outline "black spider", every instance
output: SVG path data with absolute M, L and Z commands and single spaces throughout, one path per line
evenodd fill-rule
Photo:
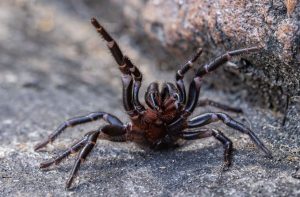
M 70 187 L 72 182 L 82 163 L 94 147 L 98 139 L 104 139 L 121 142 L 132 141 L 138 144 L 155 149 L 160 149 L 174 146 L 179 139 L 189 140 L 193 140 L 212 136 L 222 143 L 224 147 L 224 163 L 227 168 L 231 165 L 232 143 L 223 133 L 217 130 L 203 127 L 213 122 L 221 121 L 228 126 L 243 133 L 247 134 L 256 145 L 260 149 L 269 157 L 271 157 L 271 153 L 253 132 L 248 128 L 242 124 L 234 120 L 225 113 L 205 113 L 197 116 L 189 120 L 188 118 L 197 106 L 210 105 L 226 110 L 237 112 L 241 112 L 241 110 L 224 105 L 208 100 L 202 101 L 198 101 L 202 78 L 208 73 L 216 69 L 220 66 L 225 63 L 233 56 L 239 55 L 243 53 L 257 51 L 257 47 L 248 48 L 227 52 L 210 63 L 200 67 L 197 71 L 189 87 L 188 96 L 186 93 L 183 78 L 185 74 L 193 65 L 203 50 L 199 49 L 192 58 L 179 69 L 176 75 L 176 83 L 164 83 L 160 91 L 158 83 L 154 82 L 150 84 L 145 94 L 146 107 L 140 103 L 138 95 L 142 79 L 142 75 L 139 70 L 130 60 L 127 56 L 124 56 L 116 42 L 114 40 L 99 23 L 94 17 L 91 21 L 97 31 L 107 43 L 108 47 L 116 61 L 122 74 L 123 92 L 123 105 L 132 122 L 126 124 L 122 123 L 118 118 L 108 113 L 102 112 L 94 112 L 87 115 L 70 119 L 62 124 L 44 141 L 35 146 L 35 151 L 54 141 L 58 135 L 67 128 L 73 126 L 102 119 L 108 123 L 108 124 L 94 131 L 89 132 L 80 140 L 75 143 L 67 150 L 58 156 L 50 160 L 40 164 L 40 168 L 46 168 L 53 164 L 58 164 L 65 158 L 72 153 L 80 151 L 70 176 L 66 183 L 66 188 Z

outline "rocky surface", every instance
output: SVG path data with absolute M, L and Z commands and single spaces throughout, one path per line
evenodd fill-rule
M 296 196 L 300 194 L 297 167 L 299 168 L 300 151 L 299 147 L 300 109 L 298 97 L 291 97 L 286 115 L 285 126 L 281 126 L 283 118 L 282 114 L 251 106 L 236 93 L 228 94 L 212 90 L 209 86 L 202 90 L 202 98 L 209 98 L 243 108 L 244 115 L 230 114 L 236 119 L 247 124 L 251 124 L 252 128 L 273 152 L 274 159 L 267 159 L 256 149 L 247 137 L 220 124 L 214 124 L 213 127 L 218 127 L 232 139 L 235 149 L 233 166 L 218 179 L 219 169 L 222 163 L 222 146 L 213 139 L 194 141 L 178 149 L 162 152 L 149 152 L 141 150 L 132 143 L 114 143 L 100 140 L 91 156 L 82 167 L 71 191 L 64 191 L 64 184 L 72 167 L 75 157 L 71 157 L 59 165 L 44 171 L 39 169 L 39 163 L 61 152 L 77 139 L 81 138 L 85 132 L 104 124 L 100 122 L 81 126 L 67 130 L 57 141 L 40 152 L 33 152 L 33 146 L 47 136 L 65 119 L 98 110 L 110 112 L 120 117 L 122 121 L 128 121 L 121 105 L 121 84 L 118 70 L 111 56 L 103 43 L 89 23 L 89 17 L 96 15 L 119 42 L 121 47 L 141 69 L 145 77 L 144 86 L 153 80 L 168 81 L 173 79 L 175 73 L 158 69 L 153 57 L 140 48 L 138 44 L 129 33 L 133 30 L 121 21 L 122 13 L 130 11 L 127 6 L 123 9 L 118 5 L 93 1 L 88 3 L 73 1 L 67 3 L 60 1 L 0 1 L 0 175 L 0 196 L 200 196 Z M 194 115 L 207 111 L 217 111 L 208 107 L 196 111 Z
M 275 109 L 283 109 L 286 98 L 286 96 L 291 96 L 300 95 L 300 39 L 300 4 L 295 1 L 266 1 L 230 0 L 204 1 L 168 0 L 164 1 L 158 0 L 153 0 L 138 4 L 132 0 L 127 7 L 135 8 L 130 11 L 135 14 L 128 14 L 128 10 L 125 14 L 136 21 L 136 25 L 143 29 L 148 36 L 157 41 L 157 43 L 170 53 L 168 59 L 170 55 L 182 60 L 196 48 L 200 46 L 204 49 L 201 64 L 212 58 L 229 50 L 252 46 L 261 46 L 262 50 L 258 53 L 252 55 L 245 60 L 238 63 L 240 70 L 239 74 L 224 72 L 222 80 L 213 80 L 216 86 L 221 86 L 222 90 L 226 89 L 233 90 L 248 90 L 248 94 L 247 99 L 253 103 Z M 224 84 L 230 84 L 225 87 Z M 119 2 L 122 0 L 114 0 Z

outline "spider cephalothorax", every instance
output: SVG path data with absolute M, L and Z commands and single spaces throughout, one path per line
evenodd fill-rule
M 145 94 L 145 101 L 146 105 L 141 104 L 138 97 L 142 79 L 142 75 L 137 67 L 132 63 L 128 57 L 124 55 L 117 44 L 94 17 L 91 21 L 97 31 L 107 43 L 108 47 L 116 61 L 122 74 L 123 92 L 123 105 L 131 121 L 125 124 L 121 122 L 118 118 L 108 113 L 102 112 L 94 112 L 84 116 L 70 119 L 62 124 L 44 141 L 36 145 L 35 150 L 39 149 L 54 141 L 58 135 L 68 127 L 101 119 L 107 122 L 108 124 L 94 131 L 89 132 L 80 140 L 75 143 L 68 149 L 60 155 L 48 161 L 41 163 L 40 167 L 45 168 L 53 164 L 57 164 L 72 153 L 80 151 L 80 152 L 65 187 L 69 188 L 81 164 L 95 146 L 97 139 L 104 139 L 121 142 L 132 141 L 138 144 L 155 149 L 158 149 L 175 146 L 178 140 L 193 140 L 212 136 L 222 143 L 224 147 L 224 161 L 227 168 L 231 163 L 232 143 L 221 131 L 204 127 L 202 127 L 216 121 L 221 121 L 228 126 L 243 133 L 247 134 L 250 138 L 267 156 L 271 157 L 271 153 L 251 130 L 242 124 L 234 120 L 225 113 L 205 113 L 189 119 L 195 108 L 206 104 L 221 108 L 221 109 L 235 112 L 239 112 L 242 110 L 224 105 L 208 100 L 198 101 L 202 78 L 208 73 L 216 69 L 220 66 L 225 63 L 233 56 L 248 52 L 256 51 L 258 47 L 246 48 L 228 52 L 220 56 L 210 63 L 199 67 L 194 77 L 189 86 L 188 95 L 186 93 L 183 79 L 186 72 L 190 69 L 201 54 L 202 50 L 198 49 L 194 56 L 177 71 L 175 84 L 169 82 L 165 83 L 159 89 L 159 84 L 155 82 L 149 85 Z

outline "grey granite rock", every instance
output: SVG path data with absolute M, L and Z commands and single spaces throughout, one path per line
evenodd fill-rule
M 129 34 L 130 30 L 123 25 L 120 7 L 104 2 L 85 2 L 71 1 L 67 3 L 59 0 L 49 1 L 33 1 L 13 0 L 15 1 L 0 1 L 0 166 L 0 196 L 209 196 L 296 196 L 300 194 L 300 180 L 296 178 L 296 167 L 299 166 L 300 151 L 299 147 L 300 109 L 297 97 L 291 98 L 285 126 L 281 128 L 282 114 L 251 106 L 235 94 L 227 94 L 207 88 L 203 89 L 201 96 L 244 108 L 244 115 L 230 114 L 237 119 L 245 123 L 251 122 L 251 127 L 273 152 L 274 159 L 267 159 L 256 149 L 247 137 L 220 124 L 211 125 L 218 127 L 232 139 L 235 149 L 233 166 L 218 179 L 218 170 L 222 162 L 223 147 L 212 139 L 195 141 L 173 151 L 159 152 L 147 152 L 130 143 L 115 143 L 104 141 L 99 141 L 94 151 L 82 167 L 71 191 L 64 191 L 64 184 L 74 163 L 74 157 L 70 157 L 59 166 L 52 167 L 48 170 L 39 170 L 39 163 L 54 156 L 62 151 L 75 140 L 81 138 L 85 132 L 105 124 L 100 122 L 69 129 L 51 145 L 40 152 L 33 152 L 33 146 L 47 136 L 65 119 L 98 110 L 110 112 L 120 117 L 122 121 L 129 121 L 121 105 L 121 84 L 118 70 L 111 56 L 103 43 L 89 23 L 89 18 L 96 14 L 118 41 L 121 47 L 141 69 L 145 77 L 144 86 L 153 80 L 167 81 L 173 79 L 175 73 L 158 69 L 153 59 L 143 53 Z M 216 110 L 212 108 L 204 108 L 196 111 L 195 115 L 202 112 Z

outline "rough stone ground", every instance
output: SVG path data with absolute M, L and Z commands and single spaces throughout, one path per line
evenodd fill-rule
M 232 113 L 232 116 L 247 124 L 246 118 L 252 123 L 252 128 L 273 152 L 274 159 L 267 159 L 255 148 L 247 137 L 216 123 L 233 141 L 235 146 L 233 166 L 217 182 L 218 170 L 222 162 L 223 147 L 212 139 L 192 142 L 174 151 L 158 152 L 146 152 L 130 143 L 116 143 L 99 141 L 95 150 L 80 170 L 80 177 L 76 179 L 71 191 L 64 191 L 64 184 L 74 161 L 74 156 L 47 171 L 38 169 L 38 164 L 60 152 L 90 129 L 103 124 L 97 123 L 67 130 L 54 144 L 49 146 L 41 152 L 33 152 L 33 146 L 48 135 L 65 119 L 97 110 L 110 112 L 118 116 L 124 121 L 128 120 L 121 106 L 121 84 L 118 70 L 111 56 L 89 23 L 89 18 L 95 14 L 117 39 L 124 50 L 141 69 L 145 77 L 144 85 L 154 80 L 171 80 L 174 72 L 158 71 L 153 58 L 142 54 L 131 37 L 126 33 L 127 29 L 122 25 L 118 11 L 108 12 L 112 5 L 99 3 L 92 5 L 93 9 L 71 1 L 67 4 L 60 1 L 15 1 L 0 1 L 0 166 L 0 196 L 178 196 L 300 196 L 300 180 L 295 178 L 300 156 L 299 150 L 300 108 L 296 97 L 291 99 L 285 126 L 281 127 L 283 115 L 251 106 L 238 98 L 234 94 L 228 95 L 205 88 L 202 92 L 202 97 L 206 97 L 236 106 L 241 106 L 245 111 L 242 117 Z M 195 114 L 216 109 L 212 108 L 199 109 Z

